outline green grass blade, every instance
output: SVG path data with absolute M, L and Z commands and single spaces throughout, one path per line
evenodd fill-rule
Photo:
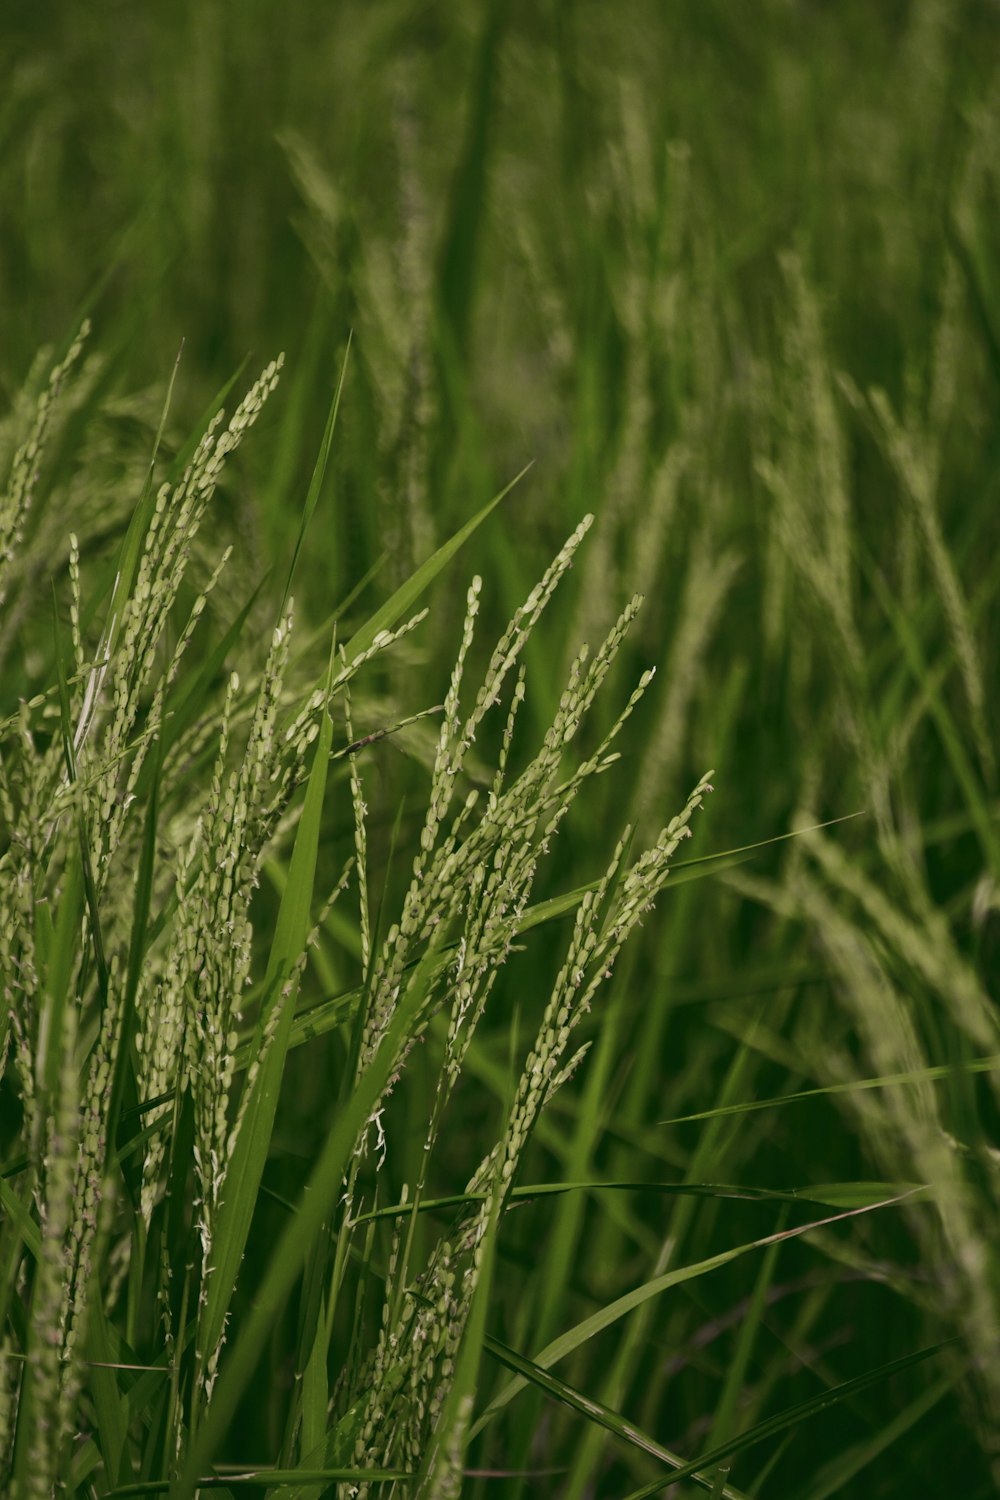
M 546 1370 L 643 1304 L 676 1286 L 709 1273 L 750 1253 L 780 1241 L 796 1238 L 833 1223 L 907 1200 L 910 1195 L 904 1194 L 748 1242 L 689 1265 L 671 1270 L 646 1282 L 612 1302 L 564 1333 L 533 1357 L 533 1363 Z M 477 1423 L 474 1431 L 479 1431 L 524 1388 L 525 1380 L 517 1378 L 506 1386 L 492 1401 Z M 697 1466 L 701 1468 L 712 1461 L 711 1456 Z
M 749 861 L 759 852 L 779 843 L 865 816 L 865 812 L 856 812 L 807 828 L 796 829 L 752 844 L 686 860 L 676 860 L 671 863 L 669 879 L 664 889 L 666 893 L 678 885 L 721 873 Z M 526 911 L 518 927 L 520 933 L 574 911 L 587 892 L 597 888 L 595 881 L 559 896 L 537 903 Z
M 97 661 L 109 661 L 118 643 L 125 604 L 132 591 L 144 542 L 155 503 L 154 478 L 156 464 L 172 401 L 174 387 L 183 352 L 183 341 L 173 365 L 142 490 L 121 545 L 108 612 L 97 653 Z M 84 705 L 82 723 L 88 723 L 93 701 L 89 693 Z M 90 682 L 97 685 L 93 674 Z
M 786 1190 L 694 1182 L 666 1183 L 648 1180 L 621 1181 L 595 1178 L 583 1181 L 529 1184 L 516 1186 L 508 1195 L 511 1202 L 535 1201 L 574 1192 L 643 1192 L 666 1196 L 676 1195 L 750 1201 L 801 1202 L 840 1208 L 873 1206 L 905 1193 L 913 1195 L 922 1190 L 920 1184 L 876 1182 L 855 1182 L 835 1183 Z M 420 1200 L 416 1212 L 443 1212 L 453 1208 L 467 1208 L 486 1199 L 486 1193 L 465 1194 Z M 353 1224 L 406 1217 L 414 1211 L 413 1203 L 397 1203 L 369 1211 L 352 1220 Z
M 61 896 L 46 968 L 45 1005 L 39 1022 L 37 1068 L 47 1098 L 51 1098 L 56 1088 L 61 1060 L 63 1018 L 68 999 L 79 934 L 83 895 L 82 863 L 78 850 L 72 849 L 68 858 Z
M 111 1340 L 106 1316 L 99 1294 L 91 1297 L 87 1318 L 86 1346 L 89 1365 L 87 1383 L 93 1395 L 100 1448 L 106 1474 L 113 1483 L 127 1482 L 132 1472 L 128 1444 L 131 1404 L 121 1393 L 114 1367 L 117 1351 Z
M 349 334 L 339 378 L 330 407 L 323 436 L 311 479 L 278 612 L 278 619 L 283 617 L 303 542 L 317 505 L 324 481 L 336 425 L 351 347 L 351 338 Z
M 108 972 L 97 893 L 90 856 L 90 847 L 82 819 L 82 813 L 78 808 L 76 816 L 79 844 L 79 857 L 94 949 L 94 956 L 102 1002 L 106 1001 L 108 989 Z M 67 776 L 71 784 L 77 783 L 76 753 L 72 727 L 67 675 L 63 659 L 55 587 L 53 582 L 54 647 L 59 691 L 60 724 L 64 760 Z
M 852 1479 L 921 1421 L 955 1386 L 956 1376 L 949 1374 L 934 1383 L 911 1402 L 891 1421 L 871 1437 L 863 1440 L 838 1456 L 816 1475 L 804 1500 L 825 1500 L 841 1491 Z
M 734 1351 L 728 1362 L 721 1393 L 717 1402 L 708 1441 L 711 1448 L 727 1440 L 736 1430 L 737 1408 L 753 1349 L 764 1313 L 766 1295 L 773 1281 L 781 1242 L 776 1242 L 766 1248 L 754 1287 L 746 1317 L 742 1319 Z
M 207 1358 L 220 1340 L 247 1239 L 268 1152 L 291 1027 L 293 998 L 279 993 L 306 944 L 311 923 L 311 906 L 332 733 L 330 714 L 324 710 L 317 745 L 268 962 L 265 989 L 272 1005 L 281 1005 L 281 1015 L 244 1112 L 243 1122 L 228 1164 L 210 1275 L 197 1344 L 202 1358 Z
M 484 17 L 476 51 L 460 160 L 452 186 L 440 268 L 440 303 L 446 322 L 447 332 L 459 352 L 465 349 L 477 280 L 475 273 L 478 247 L 482 238 L 488 182 L 488 168 L 506 12 L 504 5 L 491 0 Z
M 749 1101 L 698 1112 L 661 1121 L 660 1125 L 679 1125 L 731 1115 L 742 1115 L 815 1098 L 826 1097 L 950 1078 L 957 1073 L 977 1074 L 1000 1071 L 1000 1053 L 990 1056 L 952 1063 L 935 1065 L 904 1072 L 842 1082 L 763 1099 Z
M 15 1225 L 25 1246 L 36 1260 L 40 1257 L 42 1242 L 40 1229 L 30 1211 L 30 1206 L 17 1195 L 4 1178 L 0 1176 L 0 1204 L 3 1208 L 5 1216 Z
M 343 1178 L 360 1132 L 382 1096 L 398 1064 L 400 1052 L 423 1005 L 431 973 L 429 964 L 419 966 L 407 985 L 380 1048 L 338 1114 L 301 1199 L 299 1209 L 280 1237 L 253 1301 L 223 1365 L 207 1415 L 190 1450 L 174 1492 L 175 1500 L 187 1495 L 227 1431 L 242 1392 L 251 1377 L 277 1312 L 300 1274 L 311 1244 L 325 1223 L 342 1187 Z
M 655 1482 L 630 1493 L 625 1500 L 651 1500 L 669 1487 L 690 1477 L 698 1470 L 720 1463 L 725 1459 L 791 1427 L 795 1427 L 817 1414 L 938 1354 L 955 1340 L 949 1340 L 922 1349 L 887 1362 L 816 1396 L 791 1407 L 704 1455 L 701 1459 L 687 1464 L 664 1483 Z
M 636 1425 L 594 1398 L 585 1395 L 491 1336 L 486 1335 L 485 1348 L 499 1363 L 552 1398 L 570 1407 L 623 1442 L 675 1469 L 683 1468 L 686 1461 L 644 1432 Z M 714 1492 L 713 1479 L 703 1474 L 695 1473 L 691 1477 L 694 1483 Z M 727 1487 L 719 1491 L 727 1500 L 748 1500 L 742 1491 Z
M 139 1022 L 135 1005 L 148 939 L 148 928 L 156 859 L 160 784 L 164 757 L 164 744 L 161 736 L 152 759 L 152 772 L 142 846 L 136 880 L 126 982 L 122 1003 L 121 1029 L 107 1110 L 105 1157 L 109 1159 L 118 1152 L 118 1130 L 123 1110 L 135 1108 L 137 1101 L 135 1038 Z M 138 1189 L 138 1182 L 131 1184 L 134 1196 Z
M 976 829 L 984 855 L 989 862 L 995 876 L 1000 875 L 1000 844 L 990 811 L 988 796 L 966 749 L 965 738 L 937 687 L 925 659 L 920 642 L 904 610 L 899 606 L 874 563 L 868 561 L 865 573 L 897 639 L 914 679 L 924 692 L 932 718 L 956 779 L 962 790 Z
M 461 547 L 520 481 L 530 468 L 530 463 L 446 542 L 418 567 L 414 572 L 355 634 L 345 647 L 346 664 L 350 665 L 365 651 L 373 645 L 380 632 L 391 629 L 408 611 Z
M 311 1470 L 281 1469 L 257 1465 L 248 1465 L 230 1472 L 228 1467 L 223 1473 L 198 1476 L 193 1482 L 193 1489 L 204 1490 L 250 1487 L 272 1489 L 288 1488 L 302 1483 L 329 1484 L 337 1482 L 361 1484 L 412 1483 L 416 1477 L 401 1470 L 389 1469 L 322 1468 Z M 171 1490 L 171 1480 L 156 1480 L 119 1486 L 107 1492 L 106 1500 L 126 1500 L 151 1494 L 163 1494 Z

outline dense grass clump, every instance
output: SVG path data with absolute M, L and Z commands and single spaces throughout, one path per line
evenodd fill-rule
M 287 6 L 170 0 L 139 16 L 107 3 L 59 15 L 16 6 L 0 22 L 12 77 L 0 113 L 0 280 L 0 1022 L 0 1493 L 25 1497 L 195 1494 L 630 1497 L 991 1496 L 1000 1482 L 1000 1041 L 1000 845 L 997 743 L 1000 33 L 992 0 L 614 6 Z
M 157 1473 L 189 1489 L 218 1444 L 284 1299 L 306 1274 L 282 1466 L 343 1480 L 352 1494 L 395 1474 L 418 1477 L 429 1494 L 459 1493 L 498 1227 L 540 1113 L 586 1052 L 569 1046 L 641 914 L 650 908 L 709 785 L 704 780 L 643 854 L 628 860 L 626 827 L 603 877 L 548 909 L 530 906 L 537 870 L 578 792 L 618 758 L 612 746 L 653 676 L 644 673 L 610 730 L 573 764 L 570 750 L 641 603 L 634 598 L 592 658 L 580 651 L 540 749 L 515 776 L 508 765 L 526 682 L 521 653 L 591 523 L 586 517 L 505 628 L 469 710 L 460 701 L 483 583 L 474 579 L 431 767 L 426 812 L 397 920 L 380 904 L 374 931 L 369 905 L 366 811 L 350 709 L 350 681 L 423 620 L 396 624 L 455 546 L 443 549 L 339 648 L 315 687 L 290 685 L 293 611 L 286 595 L 262 662 L 226 676 L 218 648 L 198 670 L 183 671 L 203 612 L 229 557 L 226 549 L 167 640 L 197 541 L 226 462 L 276 386 L 281 360 L 270 363 L 229 418 L 213 411 L 162 485 L 147 484 L 122 545 L 96 645 L 82 629 L 101 609 L 82 589 L 79 540 L 70 534 L 67 650 L 57 598 L 52 649 L 57 692 L 41 693 L 15 717 L 3 781 L 8 840 L 2 861 L 6 1024 L 25 1155 L 5 1189 L 10 1264 L 32 1258 L 25 1305 L 10 1284 L 8 1316 L 25 1329 L 23 1373 L 4 1390 L 9 1472 L 16 1494 L 44 1495 L 101 1467 L 105 1484 L 118 1488 L 158 1454 Z M 487 1001 L 519 931 L 571 910 L 576 914 L 563 961 L 497 1134 L 454 1206 L 466 1212 L 420 1258 L 413 1242 L 439 1135 Z M 231 1304 L 263 1180 L 288 1050 L 336 1029 L 345 1045 L 332 1126 L 215 1391 Z M 382 1118 L 417 1044 L 440 1016 L 442 1047 L 418 1181 L 399 1209 L 375 1206 L 389 1146 Z M 305 1011 L 296 1006 L 309 953 L 349 884 L 355 886 L 362 983 Z M 4 532 L 19 540 L 50 411 L 81 348 L 79 340 L 53 372 L 13 466 Z M 332 889 L 316 888 L 329 767 L 347 758 L 355 852 Z M 145 1396 L 117 1391 L 106 1374 L 87 1456 L 71 1444 L 89 1367 L 112 1369 L 127 1349 L 160 1377 Z M 495 771 L 469 777 L 467 763 L 483 724 L 508 699 Z M 288 848 L 275 919 L 251 911 L 264 864 Z M 388 1224 L 388 1263 L 378 1271 L 372 1225 Z M 374 1325 L 360 1316 L 373 1279 L 384 1288 Z M 334 751 L 334 713 L 342 717 L 347 749 Z M 235 650 L 242 617 L 222 644 Z

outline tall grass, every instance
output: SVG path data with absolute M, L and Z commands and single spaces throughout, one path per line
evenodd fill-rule
M 461 696 L 483 582 L 474 580 L 441 723 L 412 873 L 397 919 L 379 909 L 374 949 L 368 898 L 366 812 L 349 707 L 350 680 L 422 622 L 423 612 L 395 625 L 453 549 L 437 554 L 337 651 L 335 632 L 325 675 L 305 693 L 288 685 L 293 613 L 284 604 L 262 663 L 244 675 L 182 670 L 228 548 L 168 642 L 166 633 L 224 466 L 276 387 L 281 360 L 269 364 L 229 418 L 212 411 L 173 480 L 148 481 L 120 549 L 103 625 L 91 643 L 81 621 L 101 615 L 83 589 L 78 539 L 70 535 L 68 651 L 56 597 L 51 691 L 18 714 L 4 776 L 8 845 L 2 858 L 6 1026 L 23 1115 L 24 1158 L 4 1186 L 10 1279 L 5 1317 L 25 1324 L 23 1374 L 5 1389 L 6 1468 L 14 1494 L 47 1495 L 100 1465 L 104 1486 L 119 1491 L 138 1475 L 189 1490 L 214 1453 L 284 1300 L 306 1274 L 279 1468 L 343 1480 L 352 1494 L 399 1472 L 430 1494 L 459 1493 L 498 1226 L 540 1114 L 583 1056 L 570 1045 L 641 914 L 650 908 L 709 785 L 704 779 L 642 855 L 627 860 L 627 826 L 602 877 L 560 905 L 576 913 L 564 959 L 494 1142 L 471 1175 L 457 1224 L 418 1259 L 413 1241 L 439 1136 L 485 1006 L 527 915 L 538 869 L 579 791 L 619 759 L 613 744 L 653 677 L 644 673 L 608 732 L 574 761 L 572 747 L 641 604 L 634 598 L 595 653 L 579 652 L 540 748 L 514 776 L 509 767 L 527 677 L 518 659 L 591 524 L 578 526 L 501 635 L 469 709 Z M 333 1125 L 216 1387 L 231 1305 L 261 1188 L 309 945 L 350 883 L 356 888 L 363 981 L 355 991 L 307 1012 L 312 1033 L 332 1008 L 345 1050 Z M 378 1276 L 369 1221 L 390 1146 L 383 1121 L 392 1092 L 436 1015 L 448 1017 L 418 1180 L 391 1233 L 386 1269 Z M 316 881 L 330 764 L 347 755 L 355 855 L 330 891 Z M 19 538 L 50 412 L 80 344 L 53 371 L 13 465 L 4 533 Z M 141 1399 L 113 1388 L 84 1393 L 86 1364 L 105 1369 L 145 1346 L 159 1386 Z M 466 790 L 469 755 L 487 719 L 510 696 L 489 790 Z M 288 866 L 276 920 L 255 925 L 251 905 L 264 860 L 285 847 Z M 78 1412 L 89 1394 L 96 1405 L 91 1457 L 71 1452 Z M 348 1310 L 374 1277 L 385 1285 L 374 1329 Z M 347 751 L 333 751 L 333 713 L 344 711 Z M 254 948 L 268 956 L 255 976 Z
M 991 3 L 810 4 L 422 9 L 399 3 L 285 10 L 172 0 L 150 13 L 13 11 L 0 25 L 14 65 L 0 120 L 0 278 L 0 489 L 0 1327 L 0 1485 L 19 1495 L 192 1492 L 199 1480 L 237 1492 L 606 1496 L 993 1494 L 998 1400 L 996 560 L 998 36 Z

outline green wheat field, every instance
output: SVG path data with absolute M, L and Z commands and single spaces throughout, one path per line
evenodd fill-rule
M 0 8 L 0 1465 L 0 1494 L 13 1500 L 145 1496 L 372 1500 L 689 1500 L 986 1500 L 1000 1493 L 1000 15 L 996 0 L 241 0 L 8 4 Z

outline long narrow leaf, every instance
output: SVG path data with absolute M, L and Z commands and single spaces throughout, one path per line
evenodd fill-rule
M 636 1425 L 594 1398 L 585 1395 L 496 1339 L 487 1335 L 484 1348 L 501 1364 L 554 1399 L 570 1407 L 623 1442 L 668 1465 L 673 1469 L 685 1468 L 685 1461 L 644 1432 Z M 690 1476 L 694 1483 L 714 1492 L 713 1479 L 707 1475 L 695 1473 Z M 727 1500 L 748 1500 L 742 1491 L 726 1486 L 719 1493 Z
M 847 1094 L 948 1078 L 960 1073 L 975 1074 L 1000 1070 L 1000 1053 L 990 1056 L 947 1064 L 933 1065 L 920 1069 L 868 1078 L 847 1081 L 762 1099 L 742 1102 L 660 1121 L 661 1125 L 679 1125 L 731 1115 L 738 1115 L 779 1107 L 809 1099 Z
M 338 415 L 351 347 L 351 338 L 349 334 L 339 378 L 330 407 L 322 440 L 307 494 L 278 614 L 279 618 L 283 616 L 303 543 L 322 489 Z
M 382 1096 L 398 1064 L 399 1055 L 424 1002 L 430 976 L 429 965 L 412 976 L 377 1053 L 360 1078 L 335 1121 L 301 1199 L 298 1213 L 290 1220 L 274 1250 L 266 1272 L 221 1371 L 210 1406 L 172 1492 L 174 1500 L 188 1495 L 229 1427 L 241 1395 L 252 1374 L 278 1310 L 300 1274 L 311 1244 L 325 1223 L 342 1187 L 344 1174 L 359 1135 Z
M 794 1427 L 832 1406 L 936 1355 L 955 1340 L 949 1340 L 922 1349 L 883 1364 L 810 1399 L 796 1404 L 681 1468 L 665 1481 L 656 1481 L 630 1493 L 625 1500 L 649 1500 L 694 1474 L 789 1428 Z
M 332 733 L 330 714 L 324 710 L 317 745 L 268 962 L 265 992 L 282 1011 L 243 1113 L 243 1123 L 228 1164 L 209 1281 L 199 1336 L 199 1353 L 206 1358 L 219 1344 L 247 1238 L 268 1152 L 289 1039 L 295 997 L 282 991 L 307 941 L 311 920 L 311 906 Z
M 909 1200 L 911 1194 L 905 1193 L 888 1199 L 754 1240 L 722 1252 L 701 1261 L 665 1272 L 620 1297 L 562 1334 L 534 1356 L 533 1363 L 545 1370 L 649 1300 L 677 1286 L 715 1270 L 754 1251 L 778 1242 L 802 1236 L 830 1224 Z M 523 1378 L 516 1378 L 497 1395 L 477 1422 L 474 1431 L 479 1431 L 523 1389 L 526 1383 Z M 705 1468 L 708 1458 L 697 1466 Z
M 345 647 L 346 664 L 349 665 L 373 645 L 380 632 L 391 629 L 408 611 L 465 542 L 529 471 L 529 464 L 414 572 L 355 634 Z
M 834 1183 L 783 1190 L 708 1183 L 670 1183 L 636 1180 L 632 1181 L 591 1179 L 584 1181 L 518 1185 L 508 1195 L 512 1202 L 533 1201 L 579 1191 L 594 1192 L 609 1191 L 752 1201 L 802 1202 L 840 1208 L 872 1206 L 904 1193 L 914 1195 L 921 1185 L 907 1183 L 857 1182 Z M 457 1207 L 466 1208 L 485 1199 L 486 1193 L 465 1193 L 420 1201 L 416 1212 L 440 1212 Z M 358 1224 L 377 1220 L 403 1218 L 414 1212 L 413 1203 L 397 1203 L 363 1213 L 351 1222 Z

